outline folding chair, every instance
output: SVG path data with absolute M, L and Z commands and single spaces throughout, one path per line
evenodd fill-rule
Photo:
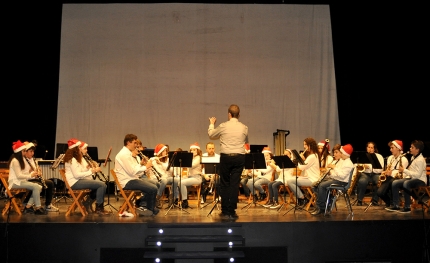
M 72 196 L 73 202 L 68 208 L 68 209 L 65 215 L 68 216 L 75 211 L 77 207 L 82 215 L 83 216 L 89 215 L 88 214 L 88 212 L 82 203 L 85 196 L 89 194 L 91 191 L 91 189 L 83 189 L 73 190 L 70 186 L 67 180 L 65 173 L 65 169 L 60 169 L 59 171 L 63 181 L 64 181 L 69 194 Z
M 305 205 L 304 210 L 309 211 L 310 206 L 316 207 L 316 195 L 313 190 L 312 187 L 313 186 L 299 186 L 299 187 L 303 193 L 305 197 L 310 201 Z
M 332 184 L 328 187 L 327 188 L 327 194 L 325 211 L 324 215 L 328 214 L 327 213 L 327 212 L 331 212 L 333 206 L 335 206 L 336 201 L 338 197 L 338 196 L 343 195 L 350 215 L 353 216 L 352 206 L 350 200 L 349 192 L 348 189 L 350 188 L 351 184 L 351 180 L 353 176 L 355 169 L 352 169 L 350 173 L 348 182 L 347 184 L 343 186 L 338 184 Z M 329 207 L 329 201 L 330 195 L 333 190 L 336 190 L 336 194 L 333 199 L 332 202 L 331 207 Z
M 2 211 L 2 215 L 4 215 L 9 212 L 9 208 L 14 209 L 19 215 L 23 215 L 21 211 L 20 206 L 22 206 L 22 201 L 26 198 L 30 191 L 27 189 L 23 188 L 19 188 L 9 189 L 8 183 L 9 171 L 10 170 L 2 169 L 0 171 L 1 177 L 1 181 L 4 187 L 5 187 L 5 191 L 7 196 L 10 200 L 8 201 Z M 24 193 L 19 199 L 13 197 L 15 196 L 22 193 Z
M 136 190 L 124 190 L 120 184 L 116 174 L 114 170 L 112 169 L 111 168 L 111 173 L 114 179 L 116 185 L 121 195 L 124 199 L 124 201 L 118 211 L 118 215 L 121 214 L 125 211 L 130 210 L 128 211 L 134 215 L 135 216 L 139 216 L 136 212 L 136 207 L 134 204 L 138 196 L 140 196 L 141 192 L 142 191 Z

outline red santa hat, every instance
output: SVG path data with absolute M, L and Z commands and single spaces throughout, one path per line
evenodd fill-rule
M 346 144 L 348 145 L 345 145 L 340 148 L 340 152 L 343 154 L 348 156 L 348 157 L 352 154 L 353 150 L 353 148 L 351 144 Z
M 26 145 L 19 140 L 15 142 L 13 142 L 12 148 L 15 154 L 16 153 L 17 153 L 25 149 L 26 147 Z
M 68 141 L 68 148 L 71 149 L 81 145 L 81 142 L 78 140 L 74 138 L 73 138 L 69 140 Z
M 318 145 L 319 146 L 324 146 L 326 142 L 327 141 L 323 140 L 319 142 Z M 330 151 L 330 147 L 328 141 L 327 144 L 327 151 Z
M 403 142 L 399 140 L 396 140 L 392 141 L 393 145 L 397 148 L 402 151 L 403 149 Z
M 269 147 L 264 147 L 262 151 L 262 153 L 272 153 Z
M 84 142 L 80 142 L 80 146 L 79 147 L 83 149 L 88 147 L 88 144 Z
M 250 144 L 248 143 L 246 144 L 244 144 L 245 152 L 248 153 L 250 152 Z
M 158 156 L 159 155 L 166 149 L 168 148 L 163 144 L 157 144 L 154 150 L 154 156 Z
M 200 147 L 198 143 L 196 142 L 190 145 L 190 149 L 194 148 L 199 149 L 200 149 Z

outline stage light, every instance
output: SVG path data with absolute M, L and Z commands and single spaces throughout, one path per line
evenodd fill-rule
M 157 246 L 161 246 L 162 244 L 162 242 L 161 241 L 157 241 L 157 244 L 156 242 Z
M 158 233 L 159 232 L 161 234 L 163 234 L 164 230 L 163 232 L 163 229 L 159 229 Z
M 234 258 L 230 258 L 230 262 L 234 262 L 235 261 Z
M 228 246 L 230 246 L 234 245 L 233 244 L 232 240 L 231 242 L 230 240 L 228 244 L 230 245 Z
M 160 258 L 156 258 L 155 261 L 156 262 L 158 263 L 161 262 Z
M 228 229 L 227 232 L 231 234 L 233 231 L 232 229 Z

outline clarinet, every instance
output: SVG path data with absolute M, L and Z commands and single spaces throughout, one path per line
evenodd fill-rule
M 28 163 L 33 171 L 35 171 L 37 175 L 37 179 L 42 185 L 44 189 L 47 189 L 48 188 L 45 181 L 42 176 L 41 173 L 41 172 L 38 166 L 36 161 L 34 161 L 36 167 L 33 167 L 33 166 L 28 158 L 25 158 Z
M 156 178 L 159 183 L 161 180 L 162 175 L 153 167 L 151 167 L 149 171 L 151 171 L 153 175 L 155 175 Z M 139 150 L 137 149 L 139 156 L 143 159 L 141 160 L 145 160 L 145 165 L 150 159 Z
M 329 168 L 324 175 L 321 176 L 318 181 L 313 184 L 312 187 L 318 187 L 319 185 L 326 177 L 332 169 L 333 168 Z M 332 163 L 334 162 L 335 166 L 339 160 L 339 159 L 337 160 L 333 160 Z
M 91 167 L 92 168 L 98 168 L 98 166 L 96 162 L 94 162 L 88 154 L 83 155 L 84 158 Z M 106 182 L 108 181 L 105 175 L 100 171 L 101 176 L 105 179 L 103 180 L 100 176 L 98 172 L 92 175 L 94 181 L 96 177 L 101 181 L 104 181 Z

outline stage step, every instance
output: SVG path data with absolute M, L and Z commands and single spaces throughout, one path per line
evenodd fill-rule
M 204 259 L 225 258 L 241 258 L 245 257 L 245 256 L 243 251 L 211 251 L 205 252 L 184 251 L 180 252 L 145 252 L 144 258 L 177 259 Z
M 157 245 L 157 242 L 166 243 L 192 243 L 196 242 L 215 243 L 224 243 L 228 244 L 228 242 L 233 242 L 234 245 L 240 245 L 245 246 L 245 240 L 243 236 L 239 235 L 209 235 L 203 234 L 205 235 L 168 235 L 164 236 L 160 235 L 154 236 L 148 236 L 145 240 L 146 246 Z

